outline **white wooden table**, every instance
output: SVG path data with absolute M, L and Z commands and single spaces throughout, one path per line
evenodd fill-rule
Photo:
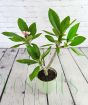
M 84 56 L 78 56 L 75 54 L 69 49 L 63 49 L 59 56 L 56 56 L 52 66 L 54 68 L 58 71 L 58 78 L 56 81 L 56 89 L 50 94 L 44 94 L 40 92 L 36 86 L 36 78 L 33 82 L 33 83 L 32 87 L 29 86 L 26 80 L 27 78 L 27 74 L 32 71 L 35 65 L 33 65 L 29 67 L 27 65 L 23 65 L 19 63 L 16 62 L 16 59 L 23 58 L 29 58 L 25 49 L 0 49 L 0 105 L 87 105 L 88 103 L 88 48 L 78 48 L 80 51 L 84 53 Z M 50 57 L 50 55 L 45 59 L 46 61 L 46 65 L 49 61 Z M 54 51 L 54 49 L 53 48 L 50 54 L 52 55 Z M 42 49 L 43 51 L 46 49 Z

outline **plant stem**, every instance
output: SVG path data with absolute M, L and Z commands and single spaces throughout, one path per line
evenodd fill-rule
M 48 70 L 51 65 L 52 64 L 54 59 L 56 55 L 56 50 L 55 50 L 53 55 L 50 60 L 50 61 L 46 67 L 46 71 L 48 72 Z

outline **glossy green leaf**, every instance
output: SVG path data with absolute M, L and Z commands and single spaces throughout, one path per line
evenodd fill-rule
M 60 33 L 54 28 L 52 29 L 55 35 L 56 36 L 60 36 Z
M 54 35 L 55 36 L 53 33 L 45 30 L 43 30 L 44 32 L 50 35 Z
M 78 48 L 75 48 L 71 47 L 71 50 L 78 55 L 83 55 L 81 51 L 80 53 L 77 49 Z
M 40 67 L 38 65 L 29 76 L 30 80 L 32 81 L 38 74 L 40 70 Z
M 32 44 L 36 54 L 37 54 L 38 58 L 40 58 L 40 51 L 39 47 L 35 44 Z
M 61 24 L 61 28 L 63 34 L 64 33 L 70 25 L 70 17 L 68 15 L 66 18 L 62 20 Z
M 42 45 L 41 47 L 45 47 L 53 45 L 54 44 L 44 44 L 46 45 Z
M 24 44 L 25 43 L 21 44 L 18 44 L 11 47 L 12 48 L 16 48 Z
M 72 40 L 70 45 L 72 46 L 76 46 L 80 44 L 85 41 L 86 38 L 82 36 L 78 36 L 76 37 Z
M 23 19 L 19 18 L 18 21 L 18 26 L 21 31 L 28 31 L 28 27 L 26 23 Z
M 15 42 L 22 42 L 23 41 L 24 43 L 25 40 L 26 39 L 12 32 L 3 32 L 2 34 L 8 37 L 9 37 L 9 39 Z
M 56 12 L 54 10 L 50 9 L 49 8 L 48 14 L 49 20 L 52 25 L 56 30 L 60 31 L 60 19 Z
M 67 40 L 69 41 L 73 39 L 77 34 L 78 26 L 79 28 L 79 23 L 76 24 L 72 27 L 71 28 L 68 33 Z
M 33 46 L 29 45 L 27 47 L 27 51 L 32 58 L 32 59 L 36 60 L 40 58 L 39 57 L 36 52 Z
M 32 23 L 29 28 L 29 30 L 30 34 L 34 36 L 35 35 L 37 31 L 36 27 L 36 23 Z
M 35 39 L 39 37 L 42 33 L 39 33 L 34 36 L 33 35 L 33 39 Z
M 17 60 L 17 62 L 30 65 L 33 64 L 38 63 L 36 61 L 28 59 L 21 59 Z
M 55 42 L 54 38 L 52 36 L 46 35 L 44 36 L 51 42 Z
M 48 55 L 51 50 L 51 47 L 50 47 L 42 54 L 41 58 L 43 59 Z

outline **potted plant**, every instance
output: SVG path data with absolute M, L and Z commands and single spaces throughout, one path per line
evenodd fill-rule
M 56 55 L 60 53 L 60 51 L 62 48 L 66 48 L 70 47 L 76 54 L 81 55 L 81 53 L 77 51 L 77 49 L 73 47 L 76 46 L 84 42 L 86 38 L 85 37 L 78 34 L 77 31 L 79 27 L 79 23 L 75 24 L 72 26 L 71 26 L 76 20 L 71 21 L 69 16 L 66 17 L 61 21 L 58 15 L 53 9 L 49 9 L 48 14 L 49 20 L 52 26 L 52 32 L 51 32 L 44 30 L 42 30 L 46 33 L 45 37 L 52 43 L 43 45 L 43 47 L 48 46 L 48 47 L 45 52 L 41 53 L 40 49 L 37 44 L 36 44 L 31 41 L 37 38 L 42 34 L 40 33 L 36 34 L 37 30 L 36 25 L 36 23 L 32 23 L 28 28 L 28 26 L 24 20 L 20 18 L 18 20 L 18 25 L 24 36 L 25 37 L 23 37 L 12 32 L 3 32 L 2 34 L 8 37 L 9 37 L 9 39 L 15 42 L 21 42 L 21 43 L 11 47 L 14 48 L 21 46 L 19 45 L 26 45 L 26 48 L 28 53 L 30 57 L 29 59 L 20 59 L 16 61 L 25 64 L 31 65 L 33 64 L 37 64 L 36 68 L 34 68 L 33 72 L 28 76 L 31 81 L 36 77 L 37 77 L 38 81 L 38 85 L 40 90 L 46 93 L 52 91 L 54 88 L 55 84 L 55 80 L 57 76 L 57 72 L 52 68 L 51 67 L 52 62 L 53 62 Z M 53 44 L 55 47 L 55 51 L 53 55 L 52 55 L 50 60 L 48 64 L 45 66 L 43 61 L 44 59 L 49 53 Z M 68 33 L 67 31 L 68 29 Z

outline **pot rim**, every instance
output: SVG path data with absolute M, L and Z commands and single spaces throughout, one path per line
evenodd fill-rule
M 55 80 L 57 77 L 57 72 L 54 68 L 50 67 L 49 69 L 55 72 L 56 75 L 54 79 L 49 81 L 44 81 L 39 78 L 38 77 L 37 75 L 37 79 L 43 82 L 47 82 L 45 83 L 50 82 L 51 82 Z M 40 72 L 40 71 L 39 70 L 39 72 Z

